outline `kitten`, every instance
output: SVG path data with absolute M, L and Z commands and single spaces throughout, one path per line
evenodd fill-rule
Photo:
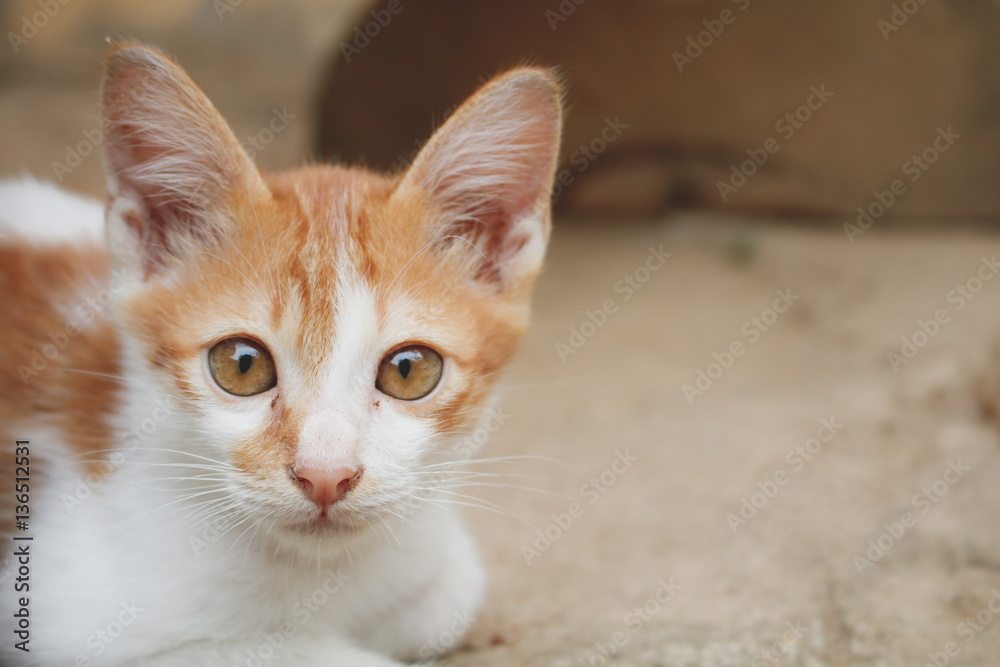
M 0 314 L 0 433 L 4 442 L 2 513 L 8 547 L 0 626 L 0 662 L 6 665 L 272 665 L 365 667 L 433 657 L 440 636 L 479 606 L 485 582 L 474 543 L 448 504 L 461 473 L 442 474 L 484 412 L 489 393 L 527 326 L 530 292 L 543 258 L 550 227 L 549 201 L 562 122 L 558 85 L 547 71 L 521 67 L 487 83 L 436 132 L 406 171 L 394 178 L 359 170 L 315 165 L 276 175 L 260 174 L 208 98 L 175 63 L 150 48 L 123 44 L 109 54 L 102 91 L 109 190 L 105 246 L 90 233 L 100 218 L 98 204 L 31 181 L 0 185 L 0 287 L 5 304 Z M 27 591 L 15 592 L 19 548 L 28 552 Z M 15 476 L 28 477 L 26 497 L 14 498 Z M 14 513 L 27 514 L 28 530 L 14 531 Z

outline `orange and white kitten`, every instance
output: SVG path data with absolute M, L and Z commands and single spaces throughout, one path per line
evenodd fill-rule
M 431 658 L 444 637 L 479 606 L 485 582 L 475 546 L 449 504 L 458 475 L 442 474 L 484 415 L 488 395 L 527 325 L 530 292 L 543 258 L 550 227 L 549 201 L 561 125 L 559 88 L 549 73 L 528 67 L 508 72 L 484 86 L 436 132 L 406 172 L 393 178 L 358 169 L 313 166 L 274 175 L 260 174 L 214 106 L 178 66 L 153 49 L 127 44 L 111 50 L 102 87 L 110 199 L 105 208 L 106 244 L 95 231 L 102 215 L 99 204 L 32 181 L 0 183 L 0 294 L 1 474 L 8 491 L 0 495 L 9 575 L 0 598 L 0 662 L 6 665 L 371 666 Z M 30 491 L 27 541 L 13 542 L 15 440 L 29 441 Z M 28 546 L 29 592 L 15 593 L 16 547 Z M 21 606 L 29 608 L 30 653 L 15 647 Z

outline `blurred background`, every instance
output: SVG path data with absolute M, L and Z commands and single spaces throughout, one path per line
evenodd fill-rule
M 265 170 L 279 170 L 320 158 L 398 172 L 453 107 L 496 72 L 523 62 L 557 67 L 567 85 L 567 120 L 549 264 L 538 286 L 534 324 L 508 380 L 482 457 L 539 456 L 480 465 L 522 488 L 486 488 L 477 493 L 501 513 L 469 510 L 492 579 L 488 603 L 446 665 L 1000 665 L 1000 484 L 998 351 L 1000 274 L 1000 4 L 993 0 L 511 0 L 493 4 L 446 0 L 284 0 L 8 0 L 0 5 L 0 177 L 28 173 L 100 197 L 104 185 L 97 83 L 108 40 L 133 39 L 156 45 L 175 57 L 212 98 Z

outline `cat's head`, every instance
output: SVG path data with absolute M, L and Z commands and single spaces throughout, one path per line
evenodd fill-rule
M 508 363 L 527 324 L 529 292 L 540 268 L 550 228 L 549 199 L 557 156 L 561 115 L 558 85 L 548 72 L 524 67 L 500 76 L 479 90 L 436 132 L 406 172 L 391 178 L 356 169 L 314 166 L 275 175 L 261 174 L 210 101 L 177 65 L 152 49 L 126 44 L 109 55 L 103 91 L 109 185 L 108 236 L 117 263 L 138 278 L 118 303 L 127 372 L 135 386 L 172 397 L 175 432 L 187 433 L 186 452 L 226 464 L 224 486 L 241 511 L 277 518 L 274 530 L 291 538 L 342 534 L 397 513 L 422 493 L 428 467 L 453 458 L 456 441 L 476 423 L 499 372 Z M 178 453 L 178 462 L 196 462 Z

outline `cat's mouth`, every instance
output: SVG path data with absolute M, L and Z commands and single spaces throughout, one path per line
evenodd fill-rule
M 314 554 L 339 553 L 342 549 L 368 540 L 370 532 L 364 522 L 350 519 L 328 516 L 320 518 L 318 510 L 307 517 L 302 517 L 298 520 L 289 520 L 274 525 L 270 531 L 270 537 L 279 545 L 294 552 L 305 552 Z
M 351 512 L 327 507 L 321 510 L 317 508 L 301 519 L 290 526 L 293 531 L 306 536 L 324 537 L 342 534 L 358 533 L 366 528 L 366 523 L 353 516 Z

